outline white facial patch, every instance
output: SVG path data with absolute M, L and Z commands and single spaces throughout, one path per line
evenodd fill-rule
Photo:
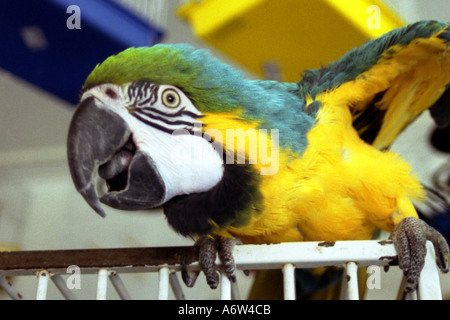
M 167 85 L 153 85 L 149 83 L 133 83 L 124 85 L 104 84 L 93 88 L 84 93 L 82 99 L 92 96 L 99 100 L 121 116 L 131 129 L 133 141 L 137 149 L 146 153 L 153 161 L 165 184 L 166 189 L 165 202 L 176 196 L 204 192 L 210 190 L 222 179 L 224 167 L 222 154 L 216 151 L 213 144 L 202 137 L 199 131 L 201 124 L 199 119 L 202 115 L 184 93 L 178 88 Z
M 224 169 L 222 156 L 216 151 L 211 143 L 199 136 L 188 134 L 174 134 L 170 135 L 153 128 L 142 128 L 142 124 L 138 124 L 140 128 L 131 129 L 137 133 L 133 135 L 136 144 L 140 150 L 148 154 L 155 163 L 158 170 L 166 185 L 166 193 L 165 202 L 175 196 L 208 191 L 218 183 L 222 178 Z

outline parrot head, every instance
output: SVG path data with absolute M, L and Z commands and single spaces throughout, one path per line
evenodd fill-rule
M 198 124 L 202 114 L 197 106 L 227 107 L 211 103 L 208 99 L 211 95 L 199 94 L 194 84 L 202 80 L 202 90 L 211 90 L 223 96 L 223 88 L 212 79 L 199 79 L 199 74 L 208 77 L 203 70 L 198 70 L 202 65 L 193 60 L 203 59 L 199 53 L 184 45 L 176 46 L 160 45 L 148 48 L 131 48 L 115 56 L 111 57 L 94 69 L 85 82 L 80 103 L 73 116 L 69 130 L 68 147 L 68 155 L 69 165 L 76 188 L 94 210 L 102 216 L 105 214 L 98 201 L 113 207 L 126 210 L 144 209 L 158 207 L 177 195 L 196 193 L 211 189 L 223 177 L 223 157 L 215 150 L 211 142 L 199 135 L 193 134 L 195 130 L 202 130 Z M 107 182 L 107 191 L 100 197 L 96 182 L 98 176 Z M 188 153 L 193 150 L 202 156 L 192 161 L 183 156 L 183 149 Z M 227 68 L 217 62 L 217 67 Z M 195 106 L 192 97 L 196 97 Z M 234 72 L 230 69 L 224 71 Z

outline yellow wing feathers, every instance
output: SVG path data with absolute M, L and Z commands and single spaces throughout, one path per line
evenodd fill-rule
M 450 80 L 450 47 L 443 39 L 434 37 L 424 39 L 417 39 L 407 45 L 395 45 L 388 50 L 374 67 L 358 76 L 355 80 L 345 83 L 337 90 L 325 93 L 318 100 L 324 100 L 328 103 L 342 102 L 348 106 L 351 110 L 354 122 L 369 106 L 382 112 L 383 117 L 377 121 L 373 121 L 357 129 L 361 135 L 375 129 L 372 145 L 379 149 L 388 148 L 405 127 L 424 111 L 431 107 L 441 96 Z M 380 127 L 374 128 L 378 123 Z

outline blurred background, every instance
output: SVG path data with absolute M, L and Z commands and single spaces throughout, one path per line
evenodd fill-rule
M 208 48 L 222 60 L 244 71 L 250 78 L 267 78 L 296 82 L 305 68 L 316 68 L 338 58 L 348 50 L 395 27 L 423 19 L 436 19 L 450 21 L 450 0 L 423 1 L 419 0 L 363 1 L 339 1 L 339 7 L 331 1 L 252 0 L 237 13 L 226 6 L 234 1 L 207 0 L 203 1 L 172 1 L 152 0 L 142 1 L 110 0 L 69 1 L 61 0 L 22 1 L 3 3 L 0 12 L 0 169 L 0 250 L 29 250 L 191 245 L 194 241 L 181 237 L 169 228 L 161 211 L 126 213 L 106 207 L 107 219 L 102 219 L 92 211 L 74 188 L 66 162 L 66 136 L 83 81 L 95 65 L 111 55 L 131 46 L 143 46 L 158 43 L 188 43 L 197 48 Z M 432 146 L 431 140 L 438 135 L 427 112 L 397 140 L 393 148 L 409 161 L 425 184 L 437 188 L 449 199 L 449 136 Z M 134 299 L 153 299 L 157 297 L 157 275 L 130 274 L 123 277 Z M 393 269 L 383 274 L 382 289 L 368 291 L 367 299 L 395 298 L 400 278 L 399 270 Z M 436 197 L 436 203 L 429 203 L 421 208 L 425 216 L 448 232 L 448 216 L 442 206 L 442 198 Z M 196 287 L 184 290 L 188 299 L 217 299 L 220 293 L 206 288 L 201 277 Z M 96 279 L 88 276 L 77 294 L 80 298 L 95 298 Z M 35 296 L 35 283 L 28 279 L 17 279 L 16 284 L 26 299 Z M 241 294 L 244 298 L 253 278 L 239 275 Z M 450 298 L 450 275 L 441 276 L 444 296 Z M 366 9 L 373 4 L 380 8 L 378 26 L 374 11 Z M 49 285 L 49 298 L 60 299 L 61 295 Z M 110 299 L 118 296 L 110 290 Z

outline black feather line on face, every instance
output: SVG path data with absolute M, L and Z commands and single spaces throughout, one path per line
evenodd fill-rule
M 163 126 L 156 123 L 154 123 L 141 116 L 137 113 L 133 113 L 132 116 L 133 116 L 142 122 L 148 125 L 161 131 L 165 132 L 169 134 L 172 134 L 176 131 Z M 191 134 L 193 134 L 193 132 L 191 129 L 187 128 L 185 130 Z
M 174 113 L 168 113 L 149 107 L 142 107 L 144 108 L 139 108 L 139 111 L 145 114 L 150 114 L 154 113 L 160 115 L 170 118 L 186 115 L 194 119 L 202 118 L 203 116 L 204 115 L 194 113 L 186 110 L 185 111 L 186 107 L 183 107 L 178 111 Z
M 249 220 L 251 212 L 250 208 L 255 204 L 258 206 L 262 198 L 259 191 L 259 184 L 260 176 L 250 164 L 224 164 L 224 172 L 221 181 L 209 191 L 188 195 L 179 196 L 175 197 L 166 203 L 163 208 L 169 224 L 174 230 L 184 236 L 204 235 L 211 234 L 216 225 L 220 227 L 242 224 Z
M 158 120 L 167 124 L 172 125 L 182 125 L 193 128 L 194 127 L 194 123 L 193 122 L 189 122 L 182 120 L 170 120 L 166 118 L 159 116 L 153 114 L 148 112 L 143 112 L 142 110 L 138 109 L 137 108 L 135 112 L 148 117 L 154 120 Z M 148 121 L 151 122 L 151 120 Z
M 138 82 L 133 82 L 128 88 L 127 93 L 130 100 L 134 102 L 130 103 L 135 105 L 136 101 L 140 101 L 146 96 L 150 93 L 150 97 L 149 97 L 144 101 L 148 101 L 152 105 L 157 101 L 157 97 L 159 88 L 159 85 L 156 85 L 148 82 L 142 81 L 136 81 Z

